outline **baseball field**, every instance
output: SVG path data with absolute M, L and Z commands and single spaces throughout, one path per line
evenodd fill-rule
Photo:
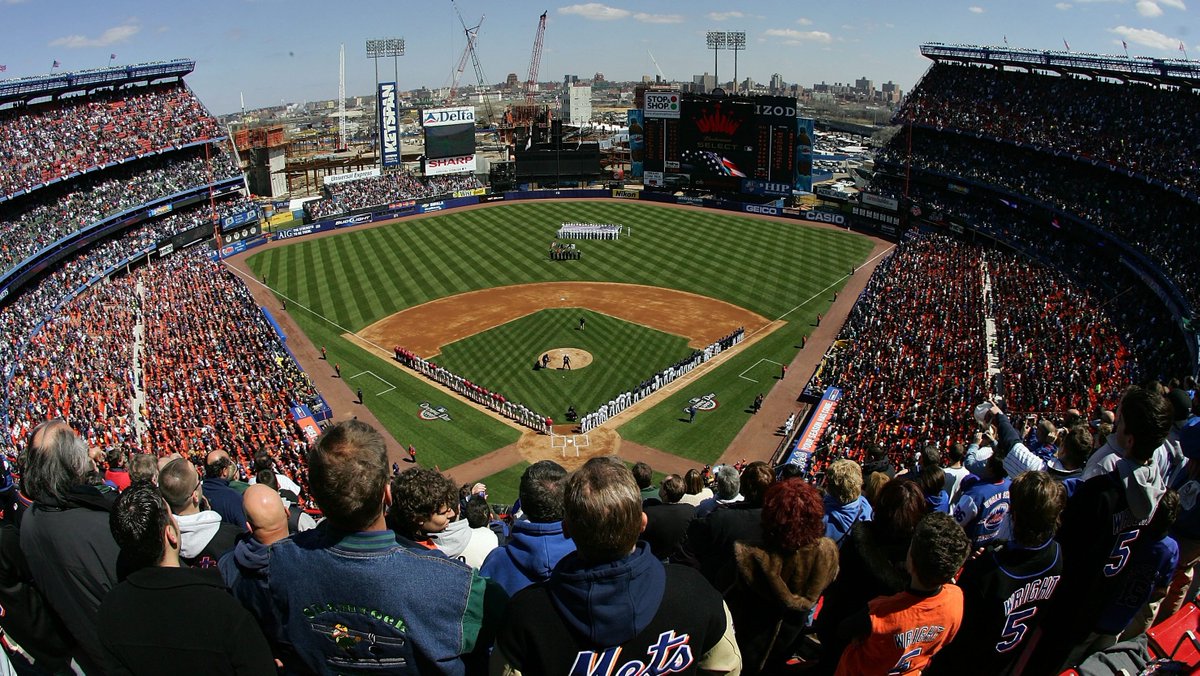
M 747 421 L 755 394 L 768 392 L 851 272 L 867 258 L 873 242 L 850 232 L 705 210 L 609 201 L 539 201 L 467 209 L 290 243 L 251 256 L 247 265 L 274 293 L 313 344 L 327 348 L 329 369 L 340 367 L 340 378 L 400 444 L 417 446 L 421 464 L 449 468 L 517 443 L 523 431 L 400 367 L 390 356 L 397 344 L 560 422 L 568 405 L 583 414 L 742 325 L 748 339 L 740 346 L 632 412 L 606 424 L 601 432 L 703 464 L 715 460 Z M 619 240 L 575 240 L 581 260 L 551 261 L 546 252 L 562 222 L 617 223 L 627 228 Z M 488 482 L 494 499 L 508 500 L 526 456 Z M 691 424 L 685 410 L 694 399 L 701 411 Z M 534 368 L 544 354 L 551 359 L 547 369 Z M 563 354 L 571 356 L 571 370 L 562 367 Z

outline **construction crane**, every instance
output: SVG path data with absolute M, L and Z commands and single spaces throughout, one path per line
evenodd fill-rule
M 531 105 L 534 101 L 534 92 L 537 85 L 537 77 L 540 64 L 546 22 L 548 11 L 544 11 L 540 16 L 539 24 L 535 36 L 526 86 L 526 103 Z
M 487 124 L 492 124 L 494 119 L 490 98 L 487 94 L 487 82 L 476 51 L 477 36 L 486 15 L 482 16 L 479 23 L 472 28 L 468 28 L 456 3 L 451 0 L 453 6 L 462 26 L 467 39 L 467 45 L 462 58 L 459 63 L 451 90 L 451 98 L 454 97 L 458 80 L 465 68 L 465 61 L 469 55 L 477 78 L 477 90 L 481 93 L 486 113 Z
M 469 57 L 473 56 L 476 37 L 484 19 L 482 16 L 478 25 L 470 28 L 466 27 L 465 21 L 463 22 L 464 31 L 466 35 L 466 44 L 453 76 L 448 100 L 451 101 L 455 99 L 457 92 L 457 87 L 464 70 Z M 462 21 L 461 13 L 458 18 Z
M 669 81 L 661 69 L 657 61 L 652 53 L 648 48 L 647 52 L 658 74 L 663 82 L 667 82 Z

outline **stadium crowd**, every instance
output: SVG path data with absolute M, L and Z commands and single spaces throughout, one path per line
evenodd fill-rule
M 184 84 L 180 83 L 100 91 L 84 96 L 64 97 L 55 102 L 0 109 L 0 195 L 10 195 L 74 173 L 173 147 L 222 136 L 221 126 Z
M 211 164 L 206 160 L 203 147 L 124 164 L 111 170 L 83 176 L 75 181 L 24 196 L 6 204 L 5 214 L 0 221 L 0 270 L 7 270 L 62 238 L 126 210 L 181 191 L 236 176 L 240 172 L 230 155 L 221 151 L 213 152 Z
M 121 357 L 114 349 L 95 350 L 95 363 L 73 353 L 74 345 L 90 345 L 89 328 L 96 329 L 95 340 L 106 340 L 114 334 L 108 327 L 123 323 L 129 297 L 122 297 L 95 303 L 90 295 L 77 299 L 76 294 L 118 264 L 144 256 L 164 237 L 195 228 L 211 217 L 210 205 L 201 205 L 185 211 L 175 212 L 112 238 L 55 266 L 47 275 L 24 290 L 0 310 L 0 324 L 7 339 L 0 343 L 0 371 L 5 381 L 0 417 L 8 432 L 0 442 L 4 454 L 13 455 L 31 428 L 48 417 L 63 416 L 92 444 L 107 450 L 105 434 L 93 431 L 87 421 L 98 413 L 51 396 L 55 393 L 54 380 L 88 381 L 79 387 L 88 391 L 114 393 L 118 387 L 127 390 L 134 384 L 127 375 L 127 362 L 110 369 L 93 367 Z M 250 200 L 233 199 L 221 205 L 217 217 L 251 206 Z M 127 431 L 113 441 L 114 430 L 110 428 L 106 439 L 119 446 L 129 440 Z M 129 410 L 121 403 L 104 402 L 121 410 Z M 127 334 L 119 334 L 127 344 L 132 338 Z M 60 385 L 58 394 L 69 396 Z
M 73 662 L 88 673 L 156 673 L 186 656 L 205 673 L 333 673 L 387 665 L 396 673 L 560 673 L 584 663 L 631 670 L 661 663 L 679 672 L 730 673 L 1057 673 L 1066 666 L 1126 665 L 1131 673 L 1147 663 L 1145 643 L 1115 645 L 1174 617 L 1199 551 L 1193 531 L 1200 506 L 1179 499 L 1197 483 L 1186 463 L 1200 454 L 1200 418 L 1194 392 L 1150 381 L 1120 393 L 1120 422 L 1093 445 L 1087 422 L 1078 417 L 1048 427 L 969 400 L 938 401 L 939 414 L 976 422 L 899 467 L 885 457 L 834 460 L 816 485 L 792 466 L 755 461 L 667 475 L 655 487 L 652 467 L 595 456 L 572 473 L 548 459 L 524 468 L 517 507 L 497 516 L 482 483 L 457 485 L 437 469 L 389 467 L 383 436 L 358 419 L 337 423 L 305 450 L 307 489 L 324 514 L 310 531 L 294 524 L 270 458 L 256 465 L 260 486 L 236 486 L 223 451 L 203 455 L 204 481 L 184 458 L 135 472 L 115 488 L 120 462 L 102 472 L 69 425 L 53 420 L 33 430 L 17 462 L 22 499 L 13 503 L 17 523 L 0 529 L 11 545 L 0 566 L 10 581 L 0 592 L 10 612 L 0 617 L 16 658 L 53 672 Z M 1113 534 L 1114 518 L 1127 526 Z
M 307 204 L 310 214 L 314 220 L 341 214 L 354 210 L 391 204 L 405 201 L 450 194 L 456 191 L 477 189 L 482 185 L 473 174 L 432 176 L 422 178 L 407 171 L 399 170 L 378 176 L 326 186 L 324 199 Z
M 934 179 L 936 185 L 913 181 L 909 186 L 909 196 L 930 219 L 948 228 L 965 223 L 986 240 L 995 240 L 1001 247 L 1014 249 L 1020 258 L 1035 261 L 1052 270 L 1057 270 L 1098 299 L 1103 310 L 1120 333 L 1122 342 L 1133 355 L 1136 372 L 1161 377 L 1186 370 L 1190 357 L 1181 333 L 1173 322 L 1161 320 L 1171 314 L 1137 272 L 1120 261 L 1125 250 L 1111 246 L 1088 226 L 1069 220 L 1061 220 L 1055 227 L 1014 201 L 1007 205 L 989 193 L 964 195 L 945 188 L 943 179 Z M 882 166 L 872 180 L 871 191 L 894 195 L 904 195 L 903 171 L 889 176 L 894 166 Z
M 914 129 L 910 147 L 906 134 L 898 134 L 877 158 L 877 162 L 921 169 L 964 178 L 1011 191 L 1081 218 L 1143 253 L 1168 273 L 1193 305 L 1200 305 L 1200 265 L 1190 253 L 1187 244 L 1200 236 L 1200 203 L 1106 169 L 1028 149 L 962 136 Z
M 1066 152 L 1085 160 L 1097 160 L 1116 168 L 1138 173 L 1195 194 L 1200 193 L 1200 159 L 1196 155 L 1190 130 L 1200 126 L 1200 101 L 1187 92 L 1138 84 L 1120 84 L 1102 80 L 940 63 L 935 63 L 905 100 L 894 119 L 942 129 L 951 129 L 1033 146 L 1045 151 Z

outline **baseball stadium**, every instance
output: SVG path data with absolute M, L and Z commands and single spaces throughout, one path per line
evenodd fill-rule
M 3 544 L 0 626 L 17 673 L 162 673 L 177 637 L 139 644 L 104 621 L 139 613 L 130 582 L 152 567 L 219 568 L 220 603 L 194 599 L 210 632 L 238 619 L 286 673 L 486 673 L 538 673 L 614 673 L 658 637 L 704 621 L 726 632 L 689 628 L 696 654 L 649 647 L 645 673 L 697 673 L 1119 673 L 1096 665 L 1200 664 L 1194 566 L 1199 562 L 1200 404 L 1197 400 L 1200 194 L 1200 62 L 1008 47 L 922 43 L 925 73 L 876 128 L 811 117 L 800 94 L 698 91 L 683 82 L 633 85 L 615 132 L 573 123 L 531 88 L 499 104 L 417 99 L 376 75 L 368 129 L 348 138 L 344 91 L 336 151 L 297 157 L 282 125 L 230 124 L 214 115 L 189 84 L 198 61 L 173 59 L 0 80 L 0 281 Z M 603 631 L 578 618 L 535 627 L 534 618 L 564 610 L 554 585 L 639 556 L 644 549 L 665 590 L 635 628 Z M 509 579 L 494 560 L 529 528 L 558 523 L 560 557 L 507 593 L 509 618 L 492 651 L 481 592 Z M 399 586 L 326 582 L 345 560 L 315 558 L 327 539 L 378 536 L 384 524 Z M 640 490 L 641 526 L 617 557 L 599 554 L 608 522 L 586 508 Z M 866 154 L 823 174 L 824 150 L 844 135 Z M 421 594 L 449 609 L 460 582 L 466 608 L 449 619 L 406 603 Z M 904 607 L 927 623 L 870 647 Z M 338 476 L 341 453 L 380 453 Z M 198 673 L 219 673 L 226 657 L 212 647 Z M 529 80 L 533 85 L 547 16 L 541 14 Z M 537 519 L 553 488 L 558 511 Z M 372 494 L 354 477 L 379 474 Z

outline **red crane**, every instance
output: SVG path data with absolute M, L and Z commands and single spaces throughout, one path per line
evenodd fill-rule
M 534 91 L 537 84 L 537 78 L 540 62 L 547 16 L 548 11 L 544 11 L 541 15 L 535 37 L 526 86 L 526 103 L 531 105 L 534 101 Z

